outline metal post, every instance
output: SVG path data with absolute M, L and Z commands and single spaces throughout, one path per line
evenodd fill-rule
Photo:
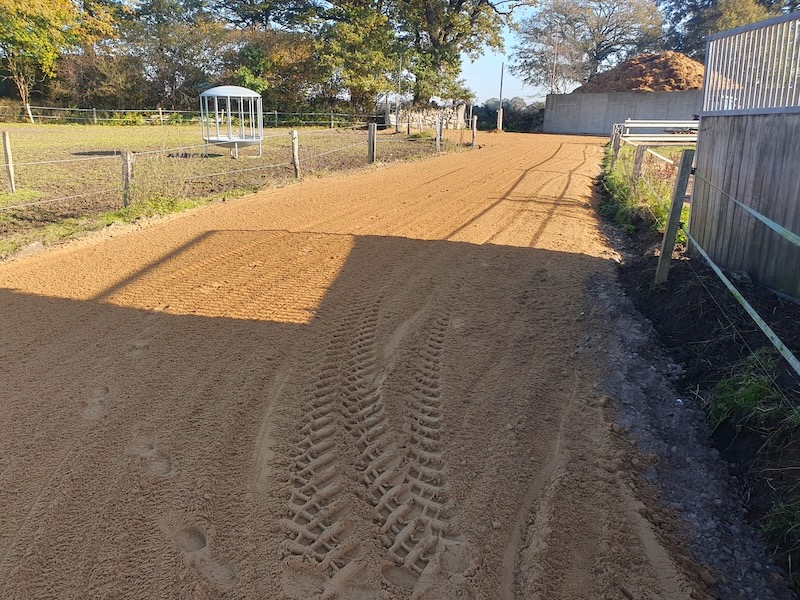
M 500 91 L 500 100 L 497 118 L 497 130 L 502 132 L 503 128 L 503 85 L 504 65 L 504 61 L 501 65 Z
M 679 170 L 673 193 L 671 205 L 666 228 L 662 242 L 661 251 L 656 271 L 654 284 L 658 285 L 666 281 L 670 266 L 672 253 L 680 222 L 680 217 L 691 172 L 695 154 L 695 150 L 691 149 L 683 151 Z
M 2 136 L 4 152 L 4 157 L 6 165 L 6 172 L 9 180 L 10 190 L 12 194 L 16 193 L 15 176 L 12 152 L 9 133 L 6 131 L 2 131 Z
M 292 130 L 291 133 L 292 159 L 292 164 L 294 168 L 295 175 L 296 179 L 300 177 L 299 143 L 298 134 L 297 130 Z
M 96 125 L 98 124 L 97 113 L 96 108 L 92 108 L 93 120 L 93 124 Z
M 126 150 L 121 153 L 122 163 L 123 189 L 123 206 L 124 208 L 128 207 L 130 199 L 130 193 L 131 181 L 133 177 L 133 168 L 134 156 L 132 152 Z
M 402 54 L 399 59 L 398 76 L 397 94 L 396 101 L 396 112 L 395 133 L 399 133 L 400 129 L 400 124 L 399 126 L 400 118 L 401 92 L 402 72 Z
M 472 144 L 471 144 L 473 148 L 476 147 L 477 128 L 478 118 L 477 116 L 473 116 L 472 119 Z
M 370 123 L 368 126 L 368 163 L 374 163 L 376 158 L 376 149 L 377 127 L 377 123 Z

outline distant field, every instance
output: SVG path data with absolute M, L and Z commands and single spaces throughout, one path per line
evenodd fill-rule
M 4 167 L 0 176 L 0 255 L 8 253 L 30 238 L 29 232 L 58 224 L 55 237 L 69 236 L 74 228 L 95 228 L 120 218 L 124 220 L 155 212 L 168 212 L 230 194 L 238 195 L 272 185 L 280 185 L 292 179 L 290 129 L 266 129 L 262 157 L 255 147 L 240 149 L 240 159 L 233 159 L 227 148 L 210 146 L 206 157 L 198 124 L 173 124 L 161 126 L 62 125 L 5 123 L 1 126 L 10 136 L 16 175 L 17 193 L 11 194 Z M 300 129 L 299 133 L 301 171 L 303 175 L 315 175 L 359 167 L 366 164 L 367 134 L 363 129 Z M 415 139 L 387 132 L 379 134 L 378 161 L 386 162 L 416 158 L 433 153 L 433 140 Z M 130 208 L 122 213 L 122 151 L 135 152 Z M 8 241 L 21 233 L 26 240 Z

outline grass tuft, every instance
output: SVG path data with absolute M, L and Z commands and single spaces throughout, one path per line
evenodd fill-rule
M 782 396 L 768 373 L 775 368 L 776 360 L 773 352 L 766 348 L 761 348 L 735 365 L 731 374 L 718 382 L 707 408 L 712 427 L 716 428 L 727 422 L 733 425 L 738 432 L 743 426 L 757 426 L 765 423 L 781 411 L 780 400 Z

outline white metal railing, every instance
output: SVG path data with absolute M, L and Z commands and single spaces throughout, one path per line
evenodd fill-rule
M 697 142 L 697 134 L 699 121 L 693 120 L 638 120 L 628 119 L 622 124 L 617 123 L 612 125 L 612 143 L 616 151 L 621 143 L 638 145 L 676 146 L 693 145 Z
M 709 37 L 707 45 L 703 108 L 703 116 L 800 112 L 800 11 L 716 34 Z

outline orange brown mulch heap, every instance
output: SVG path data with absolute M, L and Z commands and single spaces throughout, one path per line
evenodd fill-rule
M 622 63 L 610 70 L 599 74 L 594 78 L 574 91 L 574 93 L 681 91 L 701 89 L 703 84 L 704 66 L 700 63 L 679 52 L 668 51 L 661 53 L 639 55 Z

